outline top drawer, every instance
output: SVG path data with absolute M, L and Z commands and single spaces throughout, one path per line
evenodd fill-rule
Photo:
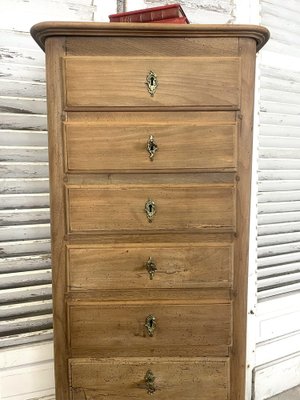
M 112 57 L 70 56 L 64 58 L 65 90 L 65 105 L 67 109 L 79 107 L 96 107 L 100 108 L 119 107 L 172 107 L 226 109 L 239 109 L 240 67 L 239 57 Z M 156 74 L 151 83 L 157 88 L 152 96 L 148 91 L 147 76 L 151 84 L 150 72 Z

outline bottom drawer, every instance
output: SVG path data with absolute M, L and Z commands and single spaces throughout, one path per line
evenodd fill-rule
M 104 359 L 100 361 L 93 361 L 78 359 L 70 360 L 70 376 L 72 400 L 95 400 L 106 399 L 123 400 L 127 399 L 149 400 L 149 394 L 155 394 L 155 400 L 225 400 L 229 398 L 229 363 L 227 358 L 209 359 L 197 358 L 193 359 L 181 358 L 166 359 L 162 358 L 142 359 L 122 359 Z

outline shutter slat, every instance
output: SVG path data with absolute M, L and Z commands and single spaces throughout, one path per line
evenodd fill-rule
M 22 256 L 28 254 L 50 253 L 50 239 L 38 239 L 36 240 L 28 240 L 16 241 L 0 242 L 0 256 L 4 257 L 15 256 Z
M 264 267 L 269 267 L 266 269 L 270 270 L 271 267 L 274 266 L 274 268 L 283 268 L 287 267 L 288 268 L 292 268 L 293 265 L 299 267 L 300 265 L 300 252 L 296 252 L 294 253 L 289 253 L 276 255 L 272 256 L 260 257 L 258 261 L 258 265 L 259 269 L 258 271 L 258 275 L 263 274 L 264 274 Z
M 271 213 L 260 215 L 258 215 L 258 224 L 262 226 L 268 224 L 275 224 L 279 222 L 286 222 L 284 223 L 291 222 L 300 221 L 300 212 L 283 212 L 279 213 Z M 1 212 L 0 215 L 1 217 Z
M 44 329 L 40 331 L 28 332 L 24 333 L 11 335 L 1 337 L 0 344 L 0 348 L 2 348 L 18 345 L 38 342 L 43 341 L 51 340 L 53 337 L 53 329 Z
M 45 284 L 43 285 L 37 285 L 25 287 L 9 289 L 2 289 L 0 292 L 0 301 L 2 304 L 19 303 L 31 301 L 35 299 L 50 299 L 52 294 L 52 289 L 51 284 Z
M 0 240 L 5 241 L 3 240 L 12 241 L 20 240 L 37 239 L 43 239 L 50 238 L 50 223 L 44 224 L 38 224 L 22 225 L 18 225 L 4 226 L 0 227 Z
M 8 178 L 44 178 L 48 177 L 49 169 L 48 162 L 0 162 L 0 174 Z
M 0 146 L 0 157 L 1 161 L 27 162 L 47 162 L 48 160 L 47 147 L 31 146 Z
M 258 284 L 258 290 L 271 288 L 270 289 L 277 287 L 280 287 L 284 285 L 296 283 L 300 283 L 300 272 L 291 273 L 287 273 L 285 272 L 277 275 L 271 275 L 265 278 L 260 277 Z
M 33 209 L 11 210 L 0 210 L 0 219 L 1 225 L 20 225 L 25 223 L 32 224 L 49 223 L 50 216 L 49 212 L 49 208 L 37 208 Z
M 28 193 L 24 194 L 16 193 L 14 194 L 0 194 L 0 203 L 2 209 L 11 209 L 15 208 L 24 209 L 36 207 L 44 208 L 49 207 L 49 193 Z
M 51 257 L 50 253 L 40 253 L 42 254 L 26 255 L 17 257 L 13 257 L 0 258 L 0 273 L 18 272 L 27 271 L 39 270 L 44 269 L 49 269 L 51 266 Z
M 272 266 L 267 266 L 263 267 L 260 263 L 260 268 L 258 272 L 258 278 L 262 278 L 270 276 L 282 275 L 292 273 L 300 273 L 300 253 L 295 253 L 295 255 L 297 259 L 297 261 L 293 263 L 289 263 L 287 259 L 284 259 L 284 263 L 282 264 L 276 264 L 276 259 L 273 258 L 272 262 L 273 262 Z
M 48 136 L 47 132 L 43 131 L 21 130 L 16 131 L 14 130 L 8 130 L 0 129 L 0 146 L 16 146 L 17 143 L 19 147 L 20 146 L 36 146 L 47 147 L 48 140 Z
M 28 113 L 39 114 L 46 114 L 46 99 L 36 98 L 18 97 L 0 96 L 0 112 Z
M 296 261 L 300 258 L 299 257 L 296 252 L 300 252 L 300 243 L 298 242 L 294 242 L 290 243 L 285 243 L 277 244 L 266 246 L 262 246 L 258 248 L 258 253 L 259 259 L 258 261 L 262 264 L 263 260 L 267 260 L 270 256 L 283 254 L 289 253 L 288 257 L 289 256 L 292 257 L 292 261 Z M 283 259 L 286 257 L 284 254 Z
M 52 299 L 42 300 L 18 304 L 7 304 L 0 307 L 0 320 L 3 319 L 13 318 L 17 316 L 33 315 L 46 314 L 50 314 L 52 311 Z
M 12 194 L 14 193 L 18 194 L 23 193 L 25 194 L 30 193 L 43 193 L 48 192 L 49 188 L 49 178 L 5 178 L 0 180 L 0 193 Z
M 280 192 L 274 191 L 270 191 L 268 192 L 259 192 L 258 195 L 258 202 L 261 203 L 270 203 L 293 201 L 299 201 L 300 199 L 300 191 L 292 191 L 286 192 L 278 191 Z
M 44 269 L 42 270 L 38 270 L 21 272 L 17 272 L 1 274 L 0 289 L 9 289 L 23 287 L 38 285 L 47 284 L 51 283 L 51 269 Z
M 258 213 L 261 214 L 276 213 L 285 212 L 296 211 L 300 211 L 300 201 L 294 201 L 290 200 L 292 201 L 282 202 L 274 202 L 270 204 L 271 203 L 259 203 L 258 206 Z
M 299 232 L 300 234 L 300 221 L 295 221 L 297 222 L 278 223 L 274 223 L 266 225 L 259 225 L 258 230 L 258 235 L 260 236 L 267 235 L 271 235 L 285 233 L 290 233 L 295 232 L 295 233 Z
M 6 113 L 0 112 L 0 129 L 9 130 L 24 130 L 47 131 L 47 119 L 46 115 L 26 114 L 10 113 Z
M 260 128 L 260 137 L 267 136 L 281 136 L 292 137 L 300 137 L 300 127 L 298 126 L 282 126 L 274 124 L 265 124 L 261 123 Z M 297 96 L 298 98 L 298 93 Z
M 300 245 L 300 232 L 295 232 L 291 233 L 283 233 L 270 235 L 266 235 L 262 236 L 258 235 L 258 245 L 259 247 L 277 244 L 295 243 L 299 242 L 299 247 Z
M 46 329 L 52 329 L 52 314 L 45 314 L 45 315 L 26 317 L 12 318 L 5 320 L 0 321 L 0 337 L 3 336 L 12 335 L 17 333 L 30 332 L 38 331 Z

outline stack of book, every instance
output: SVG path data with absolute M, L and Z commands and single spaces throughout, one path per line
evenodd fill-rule
M 185 24 L 190 24 L 180 4 L 173 4 L 164 6 L 132 11 L 109 15 L 110 22 L 121 22 L 144 23 L 162 23 Z

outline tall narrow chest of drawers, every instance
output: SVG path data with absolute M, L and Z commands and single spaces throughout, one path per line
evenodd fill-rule
M 250 181 L 255 54 L 268 39 L 268 31 L 261 27 L 246 26 L 72 23 L 46 22 L 32 27 L 32 35 L 46 53 L 47 75 L 52 245 L 56 400 L 148 399 L 150 394 L 156 400 L 243 400 L 245 387 L 246 312 Z

